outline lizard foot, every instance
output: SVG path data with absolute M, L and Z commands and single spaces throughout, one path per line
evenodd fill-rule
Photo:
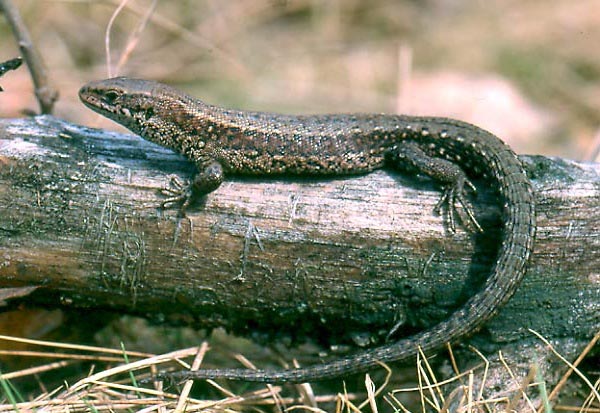
M 179 177 L 172 175 L 169 180 L 168 186 L 167 186 L 161 190 L 161 194 L 168 197 L 160 203 L 160 209 L 167 209 L 177 204 L 181 204 L 179 211 L 179 216 L 185 216 L 185 211 L 193 201 L 194 197 L 193 185 L 189 182 L 184 182 L 179 179 Z
M 484 232 L 475 217 L 472 207 L 466 198 L 465 193 L 466 192 L 465 185 L 474 193 L 476 193 L 476 187 L 462 174 L 456 181 L 446 187 L 442 195 L 434 208 L 434 213 L 439 214 L 443 207 L 447 207 L 447 220 L 450 231 L 455 233 L 456 229 L 456 217 L 458 216 L 461 222 L 470 229 L 476 232 Z M 460 204 L 460 208 L 456 207 Z

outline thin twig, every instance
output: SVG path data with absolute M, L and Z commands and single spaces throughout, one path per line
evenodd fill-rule
M 110 78 L 114 76 L 113 71 L 110 52 L 110 36 L 114 22 L 116 18 L 127 4 L 128 0 L 122 0 L 111 16 L 106 28 L 105 33 L 105 46 L 106 64 L 108 72 L 108 77 Z
M 22 63 L 22 58 L 18 57 L 18 58 L 11 59 L 7 61 L 0 63 L 0 77 L 2 76 L 8 71 L 17 69 Z M 3 90 L 1 86 L 0 87 L 0 91 L 2 91 Z
M 141 8 L 134 3 L 130 3 L 125 7 L 130 11 L 141 16 L 150 16 L 150 20 L 156 25 L 170 32 L 179 36 L 196 47 L 200 50 L 205 50 L 213 57 L 226 63 L 228 69 L 232 69 L 241 79 L 248 79 L 250 75 L 246 67 L 240 63 L 238 59 L 220 47 L 214 44 L 212 40 L 204 37 L 194 31 L 183 28 L 180 23 L 169 19 L 159 13 L 148 14 L 147 8 Z M 116 5 L 120 4 L 122 0 L 111 0 L 111 3 Z
M 42 114 L 50 114 L 58 97 L 58 91 L 52 87 L 49 83 L 47 72 L 41 56 L 33 44 L 29 32 L 22 19 L 17 9 L 10 0 L 0 0 L 0 11 L 3 12 L 18 42 L 19 47 L 29 69 L 34 85 L 36 97 L 39 103 Z
M 591 351 L 596 344 L 600 339 L 600 332 L 599 330 L 592 339 L 586 346 L 573 363 L 573 367 L 577 367 L 583 360 Z M 554 399 L 562 389 L 573 372 L 574 370 L 570 368 L 566 374 L 561 378 L 552 391 L 549 396 L 550 401 Z
M 17 68 L 21 65 L 22 61 L 21 57 L 16 57 L 18 58 L 11 59 L 7 61 L 0 63 L 0 76 L 4 75 L 7 71 L 16 69 Z
M 193 380 L 187 380 L 181 393 L 176 405 L 174 412 L 179 413 L 184 412 L 188 403 L 188 398 L 194 382 Z M 203 342 L 199 349 L 193 362 L 190 371 L 197 371 L 201 365 L 205 355 L 208 350 L 208 342 Z
M 128 40 L 124 51 L 122 52 L 118 62 L 115 69 L 115 74 L 119 74 L 121 71 L 121 69 L 125 64 L 140 40 L 142 32 L 147 26 L 150 19 L 156 8 L 157 0 L 153 0 L 152 3 L 145 14 L 133 33 L 130 36 Z

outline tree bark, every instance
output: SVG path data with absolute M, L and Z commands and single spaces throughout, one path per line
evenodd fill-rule
M 427 179 L 403 176 L 392 171 L 378 171 L 368 175 L 325 180 L 289 179 L 229 179 L 202 204 L 188 210 L 185 218 L 178 218 L 176 208 L 160 210 L 161 192 L 172 173 L 186 180 L 195 168 L 178 155 L 134 136 L 84 128 L 49 116 L 35 118 L 0 121 L 0 286 L 7 309 L 19 304 L 106 309 L 141 315 L 160 321 L 206 328 L 221 327 L 238 334 L 260 338 L 313 339 L 327 344 L 351 342 L 362 345 L 381 343 L 396 325 L 400 335 L 432 325 L 446 317 L 483 284 L 493 264 L 502 227 L 495 193 L 482 187 L 473 201 L 476 215 L 486 232 L 476 236 L 460 228 L 454 235 L 432 211 L 440 196 L 439 189 Z M 537 200 L 538 234 L 532 263 L 519 290 L 475 338 L 479 347 L 489 348 L 531 337 L 530 328 L 551 339 L 589 340 L 600 328 L 600 166 L 538 156 L 521 157 L 534 183 Z

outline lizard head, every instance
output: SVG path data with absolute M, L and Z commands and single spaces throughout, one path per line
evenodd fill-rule
M 79 91 L 80 100 L 89 108 L 125 126 L 138 134 L 144 123 L 152 117 L 156 106 L 155 97 L 155 90 L 159 87 L 165 87 L 157 83 L 146 80 L 119 77 L 91 82 L 82 87 Z
M 82 102 L 88 107 L 106 117 L 126 127 L 133 132 L 148 140 L 176 150 L 180 150 L 181 139 L 178 131 L 188 129 L 194 129 L 194 121 L 189 125 L 191 120 L 204 104 L 171 87 L 154 81 L 121 77 L 89 82 L 80 89 L 79 96 Z M 188 109 L 193 106 L 193 111 Z

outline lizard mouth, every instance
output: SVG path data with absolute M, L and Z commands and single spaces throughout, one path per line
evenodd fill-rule
M 79 97 L 82 103 L 83 103 L 88 107 L 93 110 L 104 115 L 108 114 L 112 114 L 116 113 L 116 109 L 114 105 L 112 105 L 99 93 L 85 86 L 80 89 L 79 93 Z
M 93 109 L 99 108 L 101 105 L 101 101 L 92 93 L 90 89 L 86 87 L 82 87 L 79 91 L 79 97 L 82 102 L 83 103 L 87 106 Z

